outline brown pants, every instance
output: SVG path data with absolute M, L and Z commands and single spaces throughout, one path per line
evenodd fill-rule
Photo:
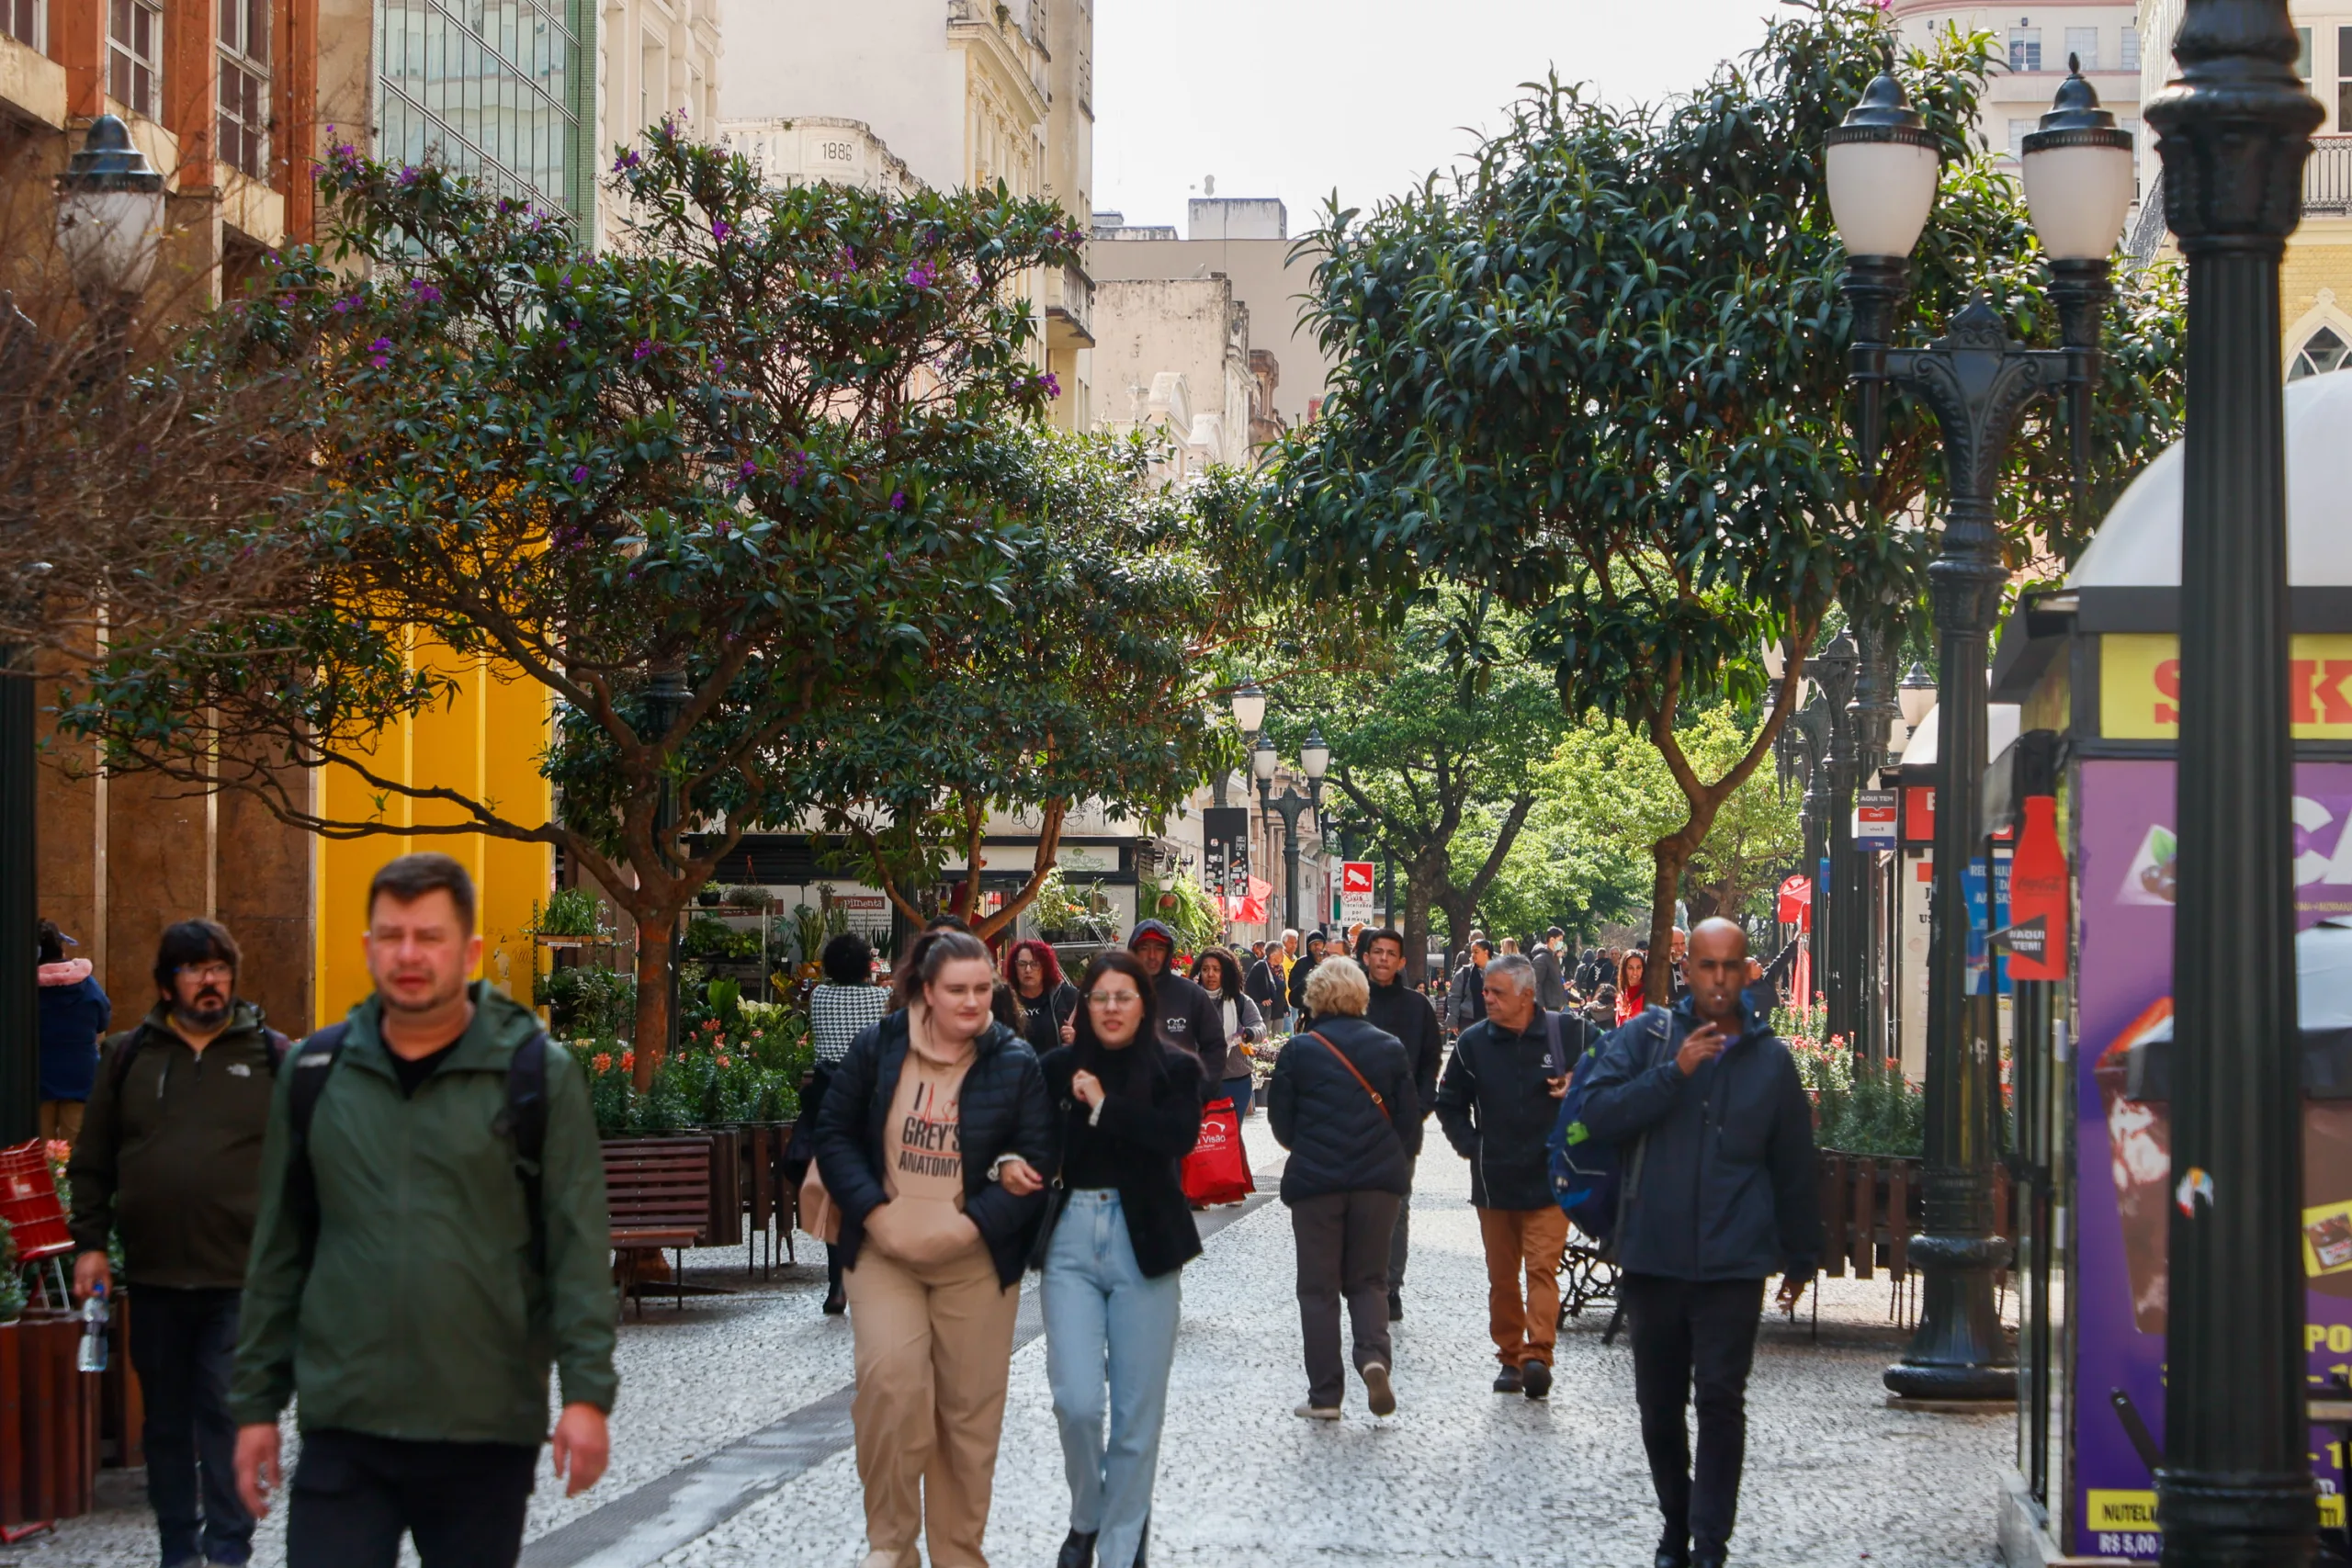
M 40 1135 L 45 1140 L 62 1139 L 71 1144 L 78 1141 L 85 1107 L 84 1101 L 46 1100 L 40 1102 L 39 1118 Z
M 1500 1363 L 1516 1368 L 1530 1359 L 1553 1364 L 1559 1302 L 1556 1272 L 1566 1243 L 1567 1219 L 1556 1205 L 1530 1210 L 1477 1209 L 1488 1275 L 1490 1330 Z M 1522 1305 L 1521 1278 L 1524 1274 L 1524 1298 Z
M 926 1538 L 933 1568 L 987 1568 L 982 1548 L 1005 1405 L 1019 1290 L 1001 1287 L 989 1253 L 980 1247 L 946 1263 L 918 1267 L 888 1258 L 868 1241 L 845 1278 L 854 1343 L 855 1392 L 852 1404 L 857 1469 L 864 1487 L 870 1563 L 918 1568 L 917 1537 Z

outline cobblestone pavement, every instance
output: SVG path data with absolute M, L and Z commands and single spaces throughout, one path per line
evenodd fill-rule
M 1210 1239 L 1206 1256 L 1189 1269 L 1156 1512 L 1152 1561 L 1173 1567 L 1262 1563 L 1646 1564 L 1657 1529 L 1634 1416 L 1628 1351 L 1600 1345 L 1604 1316 L 1575 1322 L 1561 1341 L 1557 1388 L 1545 1404 L 1490 1393 L 1481 1256 L 1463 1166 L 1437 1145 L 1423 1164 L 1415 1202 L 1413 1266 L 1396 1347 L 1398 1415 L 1374 1420 L 1353 1386 L 1343 1423 L 1310 1425 L 1289 1413 L 1303 1395 L 1288 1223 L 1278 1203 L 1247 1213 Z M 1901 1349 L 1884 1280 L 1826 1282 L 1816 1340 L 1808 1317 L 1768 1320 L 1750 1391 L 1748 1465 L 1734 1561 L 1757 1564 L 1990 1565 L 1995 1489 L 2014 1441 L 2009 1415 L 1928 1416 L 1884 1409 L 1878 1372 Z M 823 1269 L 802 1263 L 731 1296 L 632 1314 L 620 1335 L 622 1386 L 611 1472 L 589 1496 L 566 1501 L 544 1472 L 529 1529 L 537 1539 L 835 1393 L 851 1379 L 848 1324 L 820 1316 Z M 853 1457 L 837 1451 L 666 1555 L 613 1548 L 589 1561 L 681 1568 L 851 1568 L 862 1553 L 862 1514 Z M 989 1545 L 999 1568 L 1050 1562 L 1067 1524 L 1067 1497 L 1038 1340 L 1017 1351 Z M 141 1568 L 153 1562 L 152 1526 L 134 1476 L 109 1472 L 99 1513 L 0 1553 L 0 1563 L 51 1568 Z M 689 1278 L 743 1286 L 742 1253 L 690 1253 Z M 1259 1119 L 1248 1137 L 1261 1170 L 1280 1158 Z M 275 1518 L 258 1541 L 260 1568 L 283 1562 Z

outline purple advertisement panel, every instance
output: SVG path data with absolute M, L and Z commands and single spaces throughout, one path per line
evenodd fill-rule
M 2171 1019 L 2170 973 L 2176 863 L 2174 764 L 2168 761 L 2092 761 L 2082 763 L 2077 783 L 2079 938 L 2075 1262 L 2071 1313 L 2075 1333 L 2069 1550 L 2079 1554 L 2154 1560 L 2158 1554 L 2152 1479 L 2119 1407 L 2127 1404 L 2161 1445 L 2170 1182 L 2169 1106 L 2130 1098 L 2129 1049 Z M 2352 1100 L 2307 1101 L 2304 1212 L 2309 1286 L 2305 1343 L 2312 1375 L 2352 1374 Z M 2295 770 L 2296 870 L 2299 930 L 2352 911 L 2352 763 L 2301 763 Z M 2330 1523 L 2341 1518 L 2342 1455 L 2312 1454 Z

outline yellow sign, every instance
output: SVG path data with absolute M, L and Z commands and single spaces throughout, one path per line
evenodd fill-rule
M 2302 1243 L 2307 1276 L 2315 1278 L 2352 1271 L 2352 1201 L 2305 1209 L 2302 1215 Z
M 2155 1531 L 2155 1497 L 2154 1490 L 2141 1491 L 2087 1489 L 2086 1494 L 2086 1527 L 2095 1531 Z
M 2171 634 L 2130 634 L 2103 635 L 2100 649 L 2100 733 L 2104 738 L 2126 739 L 2177 739 L 2179 683 L 2178 638 Z M 2299 739 L 2352 739 L 2352 634 L 2303 634 L 2290 638 L 2290 697 L 2293 736 Z

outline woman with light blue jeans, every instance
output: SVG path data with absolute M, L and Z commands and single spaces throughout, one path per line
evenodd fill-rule
M 1057 1568 L 1125 1568 L 1142 1562 L 1181 1305 L 1181 1271 L 1203 1248 L 1181 1181 L 1180 1164 L 1199 1138 L 1203 1071 L 1196 1055 L 1163 1049 L 1146 1021 L 1155 1014 L 1152 977 L 1128 953 L 1113 949 L 1095 957 L 1081 981 L 1074 1043 L 1050 1052 L 1041 1065 L 1057 1113 L 1062 1146 L 1042 1247 L 1048 1373 L 1072 1496 L 1069 1529 Z

